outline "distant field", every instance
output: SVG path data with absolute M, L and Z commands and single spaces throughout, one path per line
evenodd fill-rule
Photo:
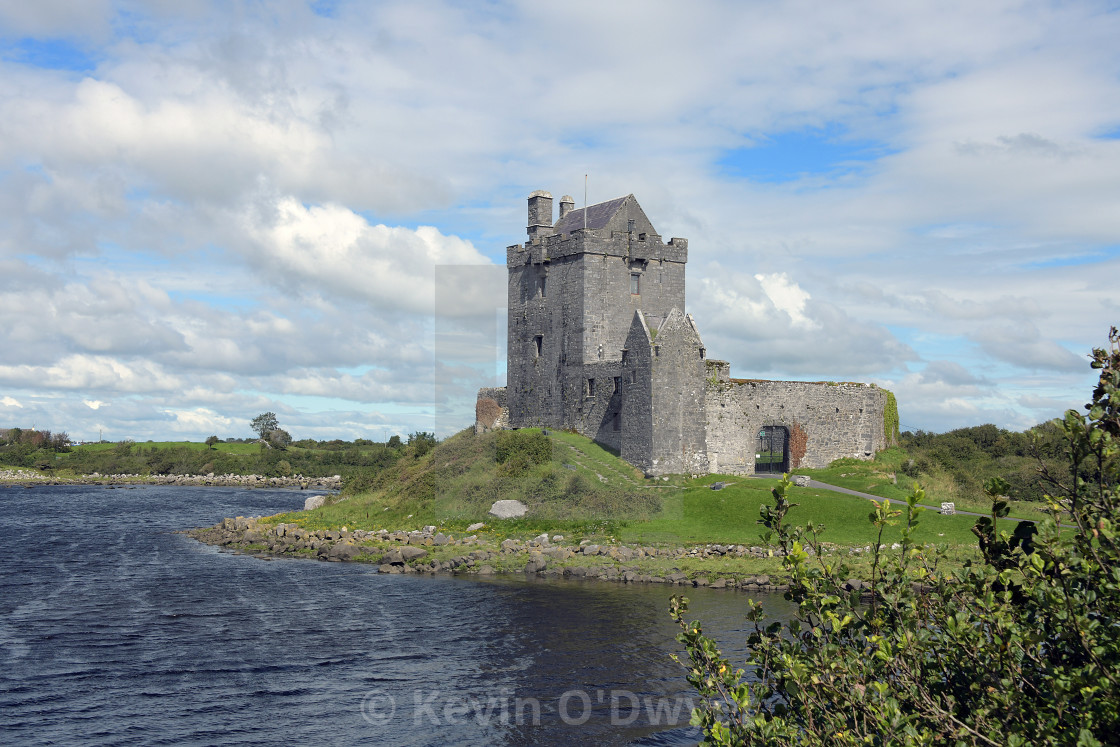
M 188 441 L 162 442 L 147 441 L 145 442 L 135 442 L 131 448 L 158 449 L 183 448 L 198 451 L 206 451 L 211 449 L 205 443 Z M 260 443 L 229 443 L 221 442 L 214 445 L 213 451 L 229 454 L 255 454 L 260 452 L 261 448 Z M 73 452 L 98 452 L 111 451 L 118 448 L 119 444 L 106 442 L 100 443 L 77 445 L 73 447 Z

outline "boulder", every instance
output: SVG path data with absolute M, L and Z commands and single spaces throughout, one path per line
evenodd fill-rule
M 722 490 L 727 484 L 723 482 L 714 482 L 709 486 L 711 490 L 716 491 Z
M 303 511 L 316 509 L 324 505 L 325 499 L 325 495 L 317 495 L 315 496 L 311 496 L 305 499 Z
M 534 553 L 530 560 L 529 559 L 523 571 L 527 574 L 535 574 L 544 570 L 547 566 L 547 560 L 539 554 Z
M 474 532 L 479 530 L 487 526 L 481 522 L 477 522 L 467 527 L 467 532 Z
M 327 554 L 329 558 L 347 561 L 353 560 L 359 555 L 363 553 L 363 549 L 357 545 L 349 543 L 339 543 L 332 546 L 329 550 Z
M 809 487 L 811 477 L 802 475 L 792 476 L 792 481 L 796 486 L 805 487 Z
M 528 509 L 523 503 L 517 500 L 500 500 L 494 502 L 489 512 L 492 515 L 500 519 L 519 518 L 525 515 Z

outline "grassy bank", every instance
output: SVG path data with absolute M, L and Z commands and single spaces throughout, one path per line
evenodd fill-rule
M 691 546 L 709 543 L 760 545 L 759 506 L 769 500 L 774 481 L 749 477 L 711 475 L 696 479 L 677 476 L 668 481 L 647 479 L 616 455 L 580 435 L 552 432 L 546 437 L 536 430 L 476 435 L 467 430 L 445 441 L 423 456 L 404 458 L 379 475 L 366 493 L 337 497 L 321 509 L 272 517 L 271 522 L 291 522 L 311 530 L 345 527 L 370 531 L 435 525 L 445 532 L 464 532 L 467 526 L 481 521 L 488 525 L 479 535 L 498 541 L 507 537 L 528 538 L 543 532 L 563 535 L 570 541 L 610 542 L 664 547 Z M 865 547 L 877 539 L 868 520 L 870 501 L 821 489 L 793 487 L 789 496 L 798 505 L 789 516 L 794 523 L 824 525 L 822 540 L 841 547 Z M 890 454 L 885 462 L 858 463 L 825 470 L 800 470 L 826 481 L 886 497 L 904 498 L 906 493 L 887 478 Z M 915 538 L 921 541 L 974 549 L 973 516 L 942 516 L 932 511 L 924 513 Z M 494 500 L 519 499 L 530 508 L 526 518 L 500 521 L 487 514 Z M 899 538 L 896 526 L 883 537 L 888 544 Z M 714 482 L 726 483 L 721 490 L 710 489 Z

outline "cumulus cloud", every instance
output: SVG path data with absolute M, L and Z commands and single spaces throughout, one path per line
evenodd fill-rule
M 254 253 L 249 258 L 279 285 L 296 293 L 309 286 L 319 293 L 335 293 L 355 297 L 378 309 L 431 314 L 434 309 L 434 269 L 440 265 L 490 264 L 469 242 L 453 236 L 445 236 L 433 227 L 423 226 L 413 229 L 371 224 L 351 210 L 337 205 L 305 206 L 288 197 L 246 216 L 245 234 L 251 238 Z
M 706 267 L 705 275 L 693 283 L 689 296 L 696 320 L 711 356 L 731 360 L 734 376 L 762 375 L 833 380 L 899 368 L 917 357 L 911 348 L 897 339 L 887 330 L 852 318 L 830 303 L 815 300 L 787 275 L 753 276 L 718 267 Z

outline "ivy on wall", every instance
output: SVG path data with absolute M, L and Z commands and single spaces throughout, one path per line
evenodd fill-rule
M 899 433 L 900 424 L 896 397 L 891 391 L 883 389 L 887 399 L 883 414 L 884 432 L 884 438 L 888 446 L 898 445 Z

